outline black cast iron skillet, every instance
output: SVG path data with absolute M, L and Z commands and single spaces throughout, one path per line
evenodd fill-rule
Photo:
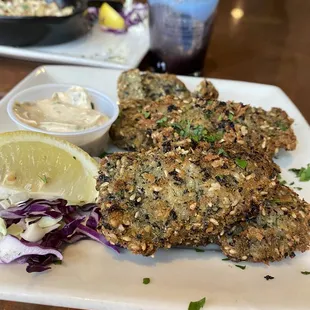
M 107 2 L 119 12 L 122 8 L 122 3 L 117 1 L 91 0 L 56 0 L 57 4 L 61 7 L 68 6 L 74 6 L 74 11 L 72 15 L 61 17 L 53 17 L 48 16 L 44 17 L 22 17 L 0 16 L 0 45 L 16 46 L 43 45 L 52 45 L 67 42 L 75 39 L 87 33 L 92 28 L 92 23 L 87 16 L 86 11 L 88 7 L 100 7 L 102 3 Z

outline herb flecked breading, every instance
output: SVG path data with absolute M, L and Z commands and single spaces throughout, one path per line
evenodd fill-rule
M 190 96 L 190 91 L 186 87 L 184 83 L 178 79 L 175 75 L 169 74 L 157 74 L 149 72 L 142 72 L 137 69 L 133 69 L 124 72 L 119 76 L 117 89 L 118 91 L 118 96 L 120 100 L 129 99 L 142 99 L 157 100 L 168 95 L 172 95 L 177 96 L 183 98 Z
M 168 248 L 179 245 L 192 246 L 206 245 L 210 242 L 209 237 L 216 236 L 224 232 L 225 227 L 232 225 L 237 221 L 245 220 L 249 216 L 256 216 L 259 211 L 259 201 L 272 190 L 277 183 L 278 167 L 267 158 L 255 152 L 249 153 L 241 149 L 225 149 L 226 156 L 218 154 L 218 150 L 202 148 L 195 151 L 180 149 L 164 153 L 155 150 L 139 153 L 117 153 L 107 156 L 102 160 L 100 172 L 97 183 L 97 189 L 100 195 L 98 201 L 103 217 L 100 230 L 110 242 L 120 245 L 138 254 L 151 255 L 159 248 Z M 238 157 L 247 162 L 247 167 L 239 167 L 235 161 Z
M 296 138 L 291 126 L 293 122 L 284 111 L 278 108 L 273 108 L 268 112 L 262 109 L 234 102 L 229 102 L 191 97 L 183 100 L 173 97 L 167 97 L 155 102 L 147 100 L 130 100 L 122 102 L 121 108 L 122 114 L 113 125 L 110 131 L 111 137 L 116 145 L 127 150 L 133 150 L 138 151 L 151 148 L 157 145 L 163 145 L 172 141 L 178 141 L 186 139 L 191 139 L 193 144 L 203 141 L 226 144 L 235 143 L 242 146 L 252 148 L 272 156 L 281 148 L 292 150 L 296 148 Z
M 303 252 L 309 250 L 310 244 L 309 232 L 310 216 L 310 205 L 302 199 L 288 187 L 279 184 L 273 189 L 259 203 L 259 214 L 254 217 L 249 216 L 246 221 L 237 222 L 230 227 L 226 227 L 224 235 L 218 237 L 218 242 L 221 246 L 224 253 L 232 260 L 246 260 L 256 262 L 262 262 L 279 261 L 288 256 L 295 257 L 294 251 L 299 251 Z

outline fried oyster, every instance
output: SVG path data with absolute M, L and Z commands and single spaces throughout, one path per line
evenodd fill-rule
M 278 108 L 273 108 L 269 111 L 240 103 L 230 101 L 226 102 L 201 98 L 190 97 L 185 99 L 181 99 L 174 97 L 166 97 L 155 102 L 147 100 L 131 100 L 123 101 L 121 107 L 121 113 L 118 119 L 111 128 L 110 133 L 112 139 L 117 146 L 126 150 L 137 151 L 151 148 L 158 145 L 162 145 L 164 141 L 177 141 L 187 139 L 191 139 L 193 143 L 204 141 L 215 143 L 229 144 L 234 143 L 250 148 L 254 147 L 257 151 L 265 153 L 271 157 L 281 148 L 293 151 L 296 147 L 296 137 L 291 126 L 293 122 L 284 111 Z
M 157 74 L 149 72 L 142 72 L 137 69 L 131 69 L 133 70 L 126 71 L 121 74 L 118 80 L 117 90 L 118 92 L 118 96 L 120 100 L 131 99 L 136 99 L 157 100 L 168 95 L 173 95 L 181 98 L 185 98 L 190 96 L 190 91 L 186 87 L 184 83 L 178 79 L 175 75 L 169 74 Z
M 259 204 L 260 211 L 258 215 L 254 217 L 248 216 L 247 221 L 236 222 L 233 226 L 227 228 L 224 235 L 218 237 L 218 241 L 224 253 L 232 260 L 246 260 L 256 262 L 264 262 L 279 261 L 288 256 L 295 257 L 294 251 L 304 252 L 310 248 L 309 226 L 310 222 L 310 205 L 298 197 L 298 195 L 286 186 L 278 185 Z
M 159 248 L 168 248 L 179 245 L 190 246 L 205 245 L 209 243 L 209 237 L 216 236 L 224 233 L 225 227 L 231 226 L 237 221 L 243 221 L 249 216 L 255 217 L 259 211 L 259 201 L 278 184 L 277 176 L 280 169 L 269 159 L 258 153 L 236 148 L 226 148 L 225 153 L 212 149 L 205 145 L 199 150 L 185 150 L 180 148 L 164 153 L 154 150 L 138 153 L 115 153 L 106 157 L 102 160 L 97 185 L 99 196 L 97 203 L 101 207 L 102 219 L 99 229 L 111 243 L 123 246 L 136 254 L 151 255 Z

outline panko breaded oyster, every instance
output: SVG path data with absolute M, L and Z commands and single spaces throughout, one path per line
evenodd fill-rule
M 157 100 L 168 95 L 173 95 L 181 98 L 185 98 L 190 96 L 190 91 L 186 87 L 184 83 L 178 79 L 175 75 L 169 74 L 159 74 L 148 72 L 143 72 L 136 69 L 131 69 L 133 70 L 126 71 L 121 74 L 118 80 L 117 91 L 118 89 L 118 96 L 120 100 L 131 99 L 138 99 Z
M 182 140 L 189 137 L 194 143 L 202 141 L 226 143 L 234 143 L 248 147 L 272 156 L 281 148 L 292 150 L 296 148 L 296 137 L 291 126 L 293 122 L 284 111 L 278 108 L 273 108 L 269 111 L 235 102 L 227 102 L 193 97 L 182 100 L 175 97 L 167 97 L 162 100 L 155 102 L 141 100 L 137 101 L 133 100 L 124 101 L 121 108 L 121 114 L 111 128 L 110 133 L 112 139 L 116 145 L 127 150 L 141 150 L 156 146 L 159 142 L 161 146 L 164 139 L 174 141 Z M 165 137 L 160 137 L 164 131 Z
M 205 245 L 209 243 L 209 236 L 217 235 L 224 231 L 224 228 L 251 215 L 255 216 L 258 212 L 258 206 L 263 193 L 270 192 L 277 183 L 278 168 L 271 160 L 256 152 L 249 153 L 241 149 L 226 149 L 225 155 L 213 149 L 206 151 L 207 146 L 198 151 L 179 149 L 165 153 L 152 150 L 145 152 L 117 153 L 107 156 L 102 160 L 97 185 L 99 193 L 98 204 L 101 208 L 102 218 L 99 229 L 111 243 L 120 245 L 137 254 L 151 255 L 159 248 L 168 248 L 179 245 L 188 246 Z
M 256 262 L 266 262 L 279 261 L 288 256 L 295 257 L 294 251 L 298 251 L 303 252 L 310 249 L 310 239 L 309 235 L 310 231 L 309 227 L 310 221 L 310 205 L 298 197 L 298 195 L 286 186 L 279 185 L 259 204 L 260 210 L 258 215 L 254 217 L 249 216 L 247 221 L 238 222 L 226 230 L 224 234 L 220 236 L 218 241 L 221 246 L 224 253 L 232 260 L 244 260 Z
M 205 79 L 201 81 L 196 88 L 193 93 L 193 96 L 197 97 L 201 97 L 207 99 L 217 99 L 219 96 L 219 94 L 217 90 L 211 82 Z

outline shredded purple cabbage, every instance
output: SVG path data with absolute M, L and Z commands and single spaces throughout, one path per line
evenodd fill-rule
M 31 242 L 9 235 L 4 236 L 0 241 L 0 264 L 17 263 L 27 263 L 26 271 L 30 273 L 33 272 L 41 272 L 50 269 L 50 265 L 54 263 L 61 263 L 63 257 L 61 253 L 66 244 L 71 244 L 83 239 L 90 238 L 119 252 L 118 248 L 107 241 L 102 234 L 98 233 L 97 229 L 101 216 L 99 208 L 95 203 L 89 203 L 81 206 L 75 205 L 67 205 L 67 201 L 63 199 L 57 199 L 52 201 L 41 199 L 31 200 L 21 203 L 6 210 L 0 210 L 0 216 L 6 223 L 7 230 L 13 224 L 18 224 L 25 230 L 27 225 L 34 225 L 39 219 L 25 223 L 25 219 L 47 216 L 57 220 L 62 216 L 61 224 L 59 228 L 47 233 L 38 243 Z

